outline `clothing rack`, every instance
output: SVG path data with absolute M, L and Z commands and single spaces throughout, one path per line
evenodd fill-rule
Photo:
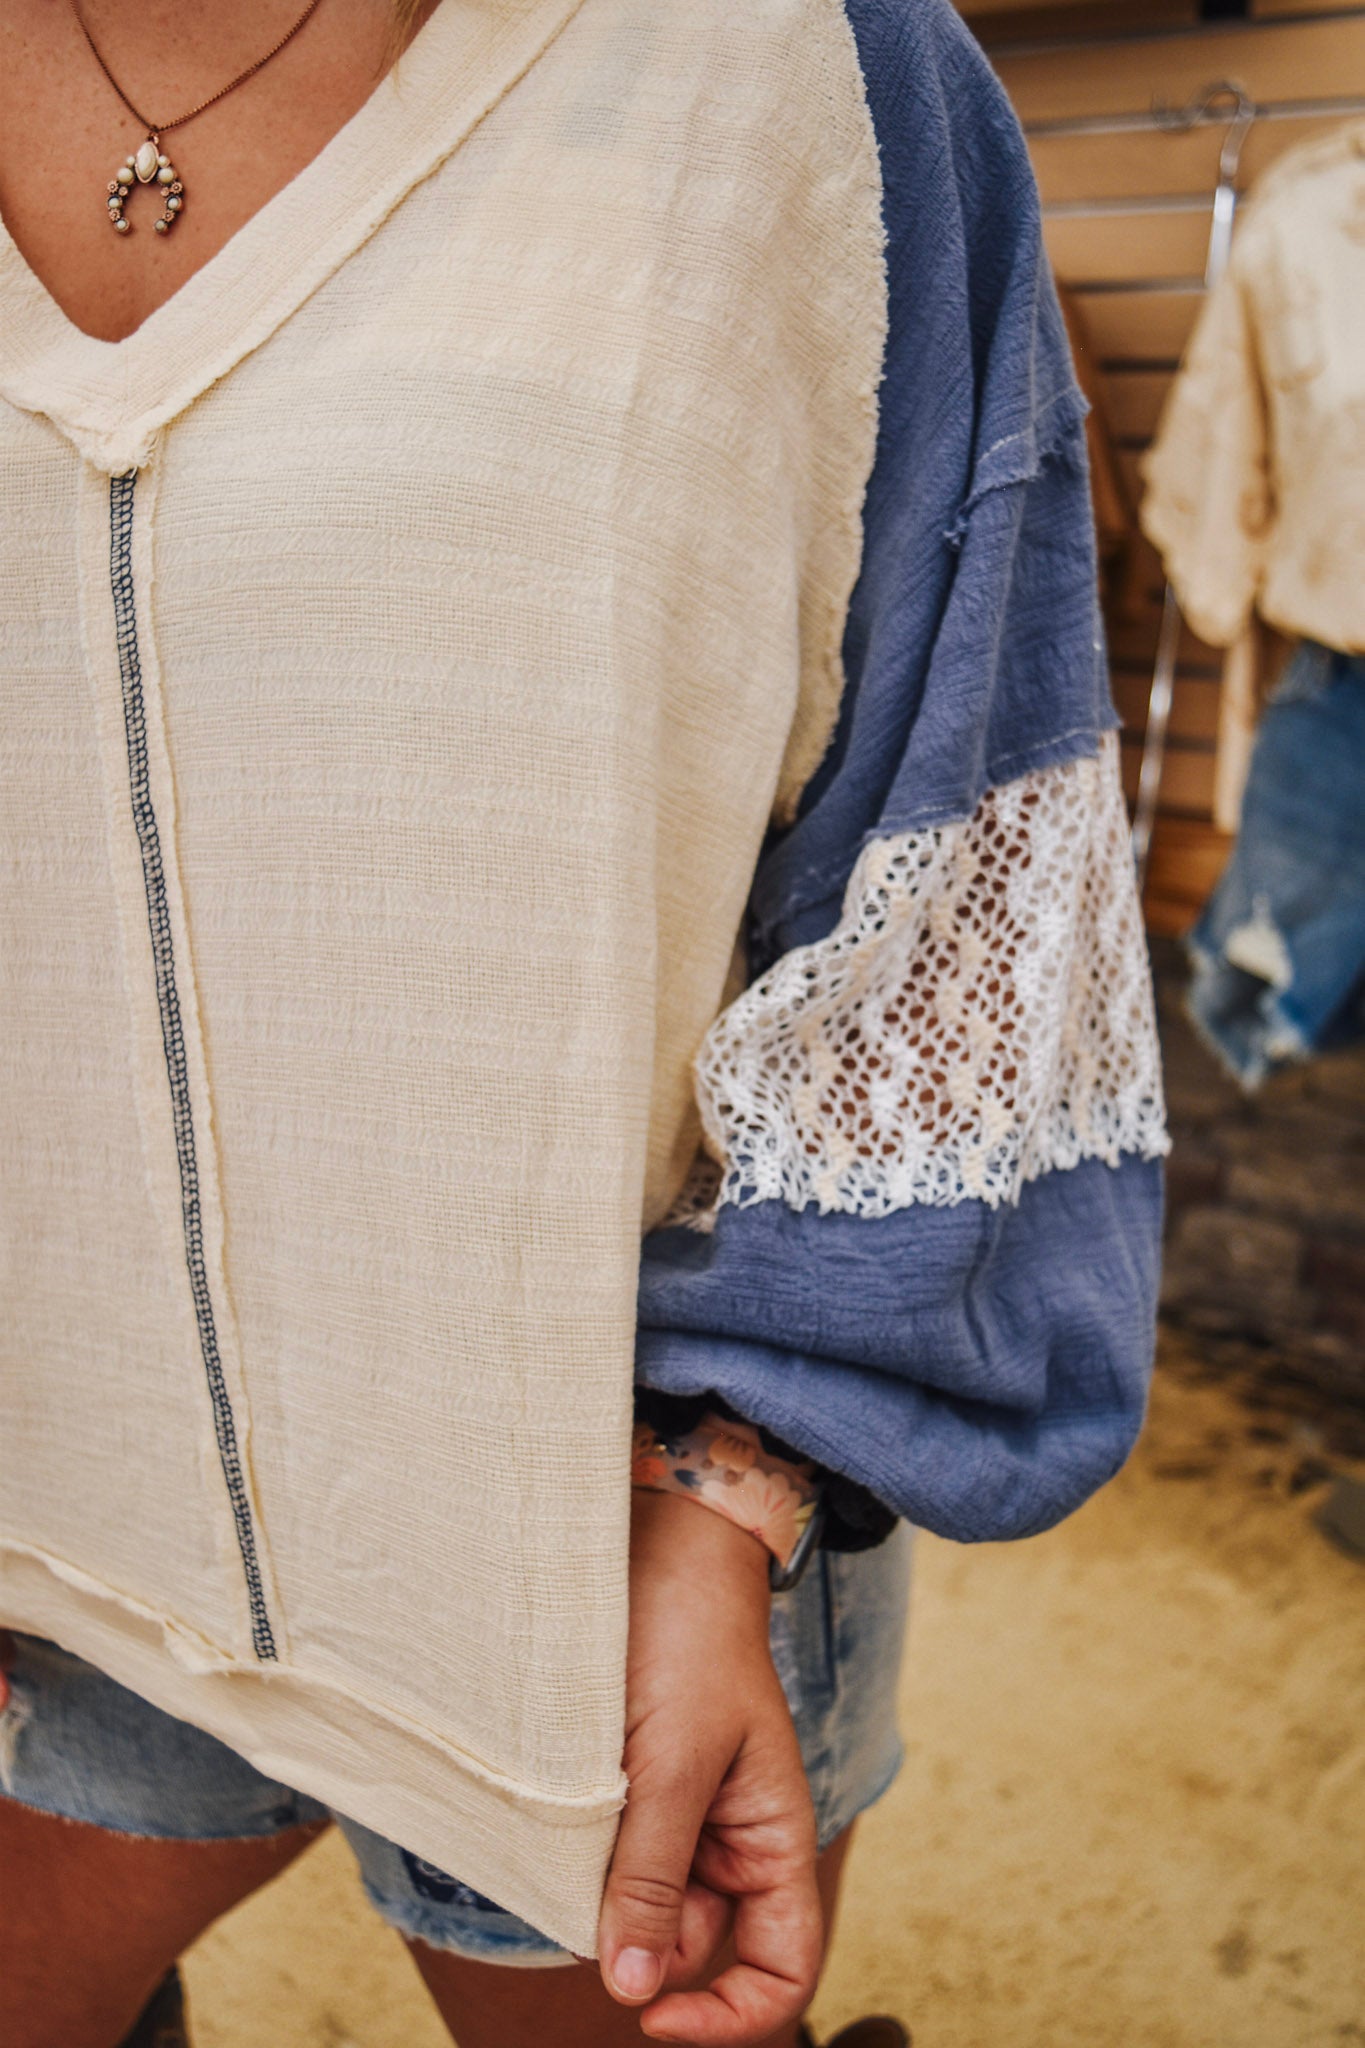
M 1067 117 L 1032 123 L 1028 129 L 1029 138 L 1139 133 L 1173 132 L 1168 114 L 1159 109 L 1141 113 Z M 1365 95 L 1347 94 L 1302 101 L 1287 100 L 1277 104 L 1254 107 L 1257 121 L 1315 118 L 1322 119 L 1348 119 L 1365 112 Z M 1217 126 L 1227 117 L 1206 109 L 1180 127 Z M 1075 211 L 1098 206 L 1098 201 L 1069 202 Z M 1202 203 L 1200 195 L 1185 195 L 1182 202 L 1189 207 Z M 1052 202 L 1047 211 L 1057 213 L 1069 204 L 1065 202 Z
M 1204 279 L 1205 290 L 1210 289 L 1222 274 L 1229 256 L 1237 202 L 1237 177 L 1243 145 L 1256 116 L 1255 102 L 1237 80 L 1221 80 L 1203 87 L 1185 109 L 1176 114 L 1157 108 L 1157 117 L 1165 132 L 1181 132 L 1231 100 L 1231 112 L 1220 153 Z M 1163 595 L 1162 615 L 1144 730 L 1142 758 L 1132 830 L 1132 847 L 1139 888 L 1143 889 L 1156 816 L 1173 695 L 1181 616 L 1174 589 L 1167 579 Z
M 1174 933 L 1186 929 L 1222 867 L 1230 840 L 1214 823 L 1224 654 L 1167 614 L 1164 570 L 1155 550 L 1135 529 L 1142 460 L 1202 302 L 1215 228 L 1215 197 L 1231 102 L 1199 107 L 1198 96 L 1209 82 L 1236 81 L 1255 107 L 1234 180 L 1233 200 L 1287 149 L 1365 113 L 1365 4 L 1333 5 L 1331 0 L 1250 0 L 1245 20 L 1200 21 L 1198 0 L 1085 0 L 1045 7 L 1022 0 L 960 0 L 1021 118 L 1038 176 L 1049 255 L 1074 312 L 1087 386 L 1096 390 L 1118 478 L 1131 515 L 1129 538 L 1114 550 L 1104 592 L 1112 684 L 1123 723 L 1122 756 L 1129 807 L 1137 807 L 1150 717 L 1161 721 L 1162 692 L 1152 699 L 1164 627 L 1169 689 L 1148 852 L 1146 906 L 1151 929 Z M 1171 126 L 1177 108 L 1188 125 Z

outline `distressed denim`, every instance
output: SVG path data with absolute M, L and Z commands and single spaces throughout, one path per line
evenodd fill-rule
M 1253 1089 L 1278 1067 L 1357 1041 L 1365 1035 L 1365 656 L 1338 652 L 1307 639 L 1301 641 L 1264 713 L 1253 754 L 1235 851 L 1189 940 L 1194 971 L 1187 1004 L 1201 1033 L 1247 1089 Z
M 0 1788 L 29 1807 L 137 1836 L 182 1840 L 216 1840 L 270 1836 L 305 1824 L 335 1819 L 355 1855 L 366 1893 L 383 1918 L 405 1936 L 475 1959 L 533 1968 L 567 1964 L 570 1953 L 447 1872 L 286 1785 L 272 1780 L 216 1738 L 161 1711 L 79 1658 L 45 1640 L 16 1634 L 10 1705 L 0 1717 Z M 896 1719 L 896 1688 L 904 1637 L 909 1586 L 910 1530 L 902 1523 L 884 1545 L 855 1555 L 817 1552 L 796 1588 L 773 1598 L 770 1640 L 774 1662 L 792 1711 L 823 1848 L 888 1788 L 904 1756 Z

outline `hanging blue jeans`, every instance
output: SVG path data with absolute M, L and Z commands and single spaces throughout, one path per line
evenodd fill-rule
M 1194 969 L 1187 1003 L 1195 1023 L 1247 1089 L 1255 1088 L 1274 1068 L 1365 1038 L 1365 655 L 1341 653 L 1304 638 L 1298 645 L 1262 717 L 1244 796 L 1240 834 L 1233 855 L 1188 941 Z

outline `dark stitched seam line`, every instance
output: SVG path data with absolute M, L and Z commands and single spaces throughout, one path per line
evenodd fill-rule
M 229 1394 L 220 1358 L 204 1258 L 201 1208 L 183 1029 L 175 977 L 172 939 L 158 826 L 150 795 L 144 698 L 138 644 L 131 557 L 136 470 L 110 478 L 110 569 L 134 819 L 140 848 L 180 1179 L 184 1243 L 202 1354 L 212 1403 L 215 1431 L 246 1581 L 253 1647 L 258 1660 L 274 1660 L 277 1656 L 267 1608 Z

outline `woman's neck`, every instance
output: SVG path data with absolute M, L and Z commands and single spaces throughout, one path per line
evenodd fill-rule
M 127 231 L 111 228 L 107 190 L 123 160 L 144 140 L 145 130 L 105 76 L 67 0 L 10 0 L 0 16 L 0 131 L 12 139 L 0 158 L 0 215 L 23 257 L 70 320 L 89 335 L 116 342 L 134 331 L 314 158 L 367 100 L 395 53 L 388 0 L 324 0 L 294 38 L 236 90 L 160 139 L 183 188 L 183 203 L 166 232 L 155 231 L 165 196 L 131 186 L 125 208 Z M 81 15 L 104 63 L 147 123 L 173 122 L 272 49 L 301 13 L 306 0 L 240 0 L 229 10 L 205 0 L 143 0 L 131 10 L 112 0 L 81 0 Z M 413 29 L 420 27 L 439 0 L 424 0 Z

